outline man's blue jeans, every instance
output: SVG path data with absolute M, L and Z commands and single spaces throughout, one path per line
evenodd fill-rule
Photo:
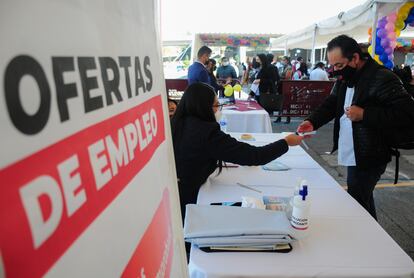
M 379 166 L 373 167 L 366 169 L 359 169 L 355 166 L 348 166 L 347 173 L 348 193 L 356 200 L 371 214 L 374 219 L 377 219 L 373 195 L 373 191 L 377 183 L 381 176 L 385 172 L 386 164 Z

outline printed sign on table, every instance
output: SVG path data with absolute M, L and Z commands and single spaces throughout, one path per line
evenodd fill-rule
M 187 273 L 178 196 L 167 109 L 165 84 L 161 68 L 157 24 L 157 1 L 83 1 L 18 1 L 1 1 L 0 33 L 2 38 L 0 57 L 0 133 L 2 138 L 0 148 L 0 238 L 1 244 L 0 277 L 119 277 L 186 277 Z

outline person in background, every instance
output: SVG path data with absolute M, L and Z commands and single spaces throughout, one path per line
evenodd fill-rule
M 280 75 L 281 79 L 290 80 L 292 76 L 292 68 L 290 60 L 291 59 L 287 56 L 283 56 L 281 60 L 281 64 L 282 64 Z
M 245 67 L 243 64 L 244 63 L 236 63 L 236 67 L 238 71 L 238 79 L 241 80 L 241 79 L 244 75 Z
M 260 70 L 260 65 L 257 61 L 257 58 L 253 56 L 251 66 L 251 71 L 249 73 L 249 78 L 248 82 L 251 83 L 256 79 L 257 75 Z
M 266 55 L 264 54 L 260 54 L 256 56 L 256 61 L 260 66 L 260 70 L 259 70 L 255 80 L 254 79 L 253 84 L 258 85 L 258 90 L 255 91 L 255 96 L 256 100 L 260 103 L 260 95 L 266 93 L 276 94 L 277 92 L 276 86 L 277 78 L 276 72 L 274 67 L 270 64 Z
M 168 98 L 168 103 L 169 115 L 170 119 L 172 118 L 177 108 L 177 104 L 178 105 L 176 101 L 172 99 Z
M 277 67 L 279 72 L 279 76 L 280 76 L 282 71 L 283 65 L 281 61 L 283 56 L 279 56 L 277 59 L 275 66 Z
M 245 71 L 247 70 L 247 67 L 245 63 L 243 61 L 241 64 L 243 74 L 242 77 L 245 75 Z
M 281 58 L 281 62 L 282 66 L 280 69 L 280 76 L 282 80 L 290 80 L 292 77 L 292 67 L 290 62 L 290 58 L 288 56 L 284 56 Z M 281 122 L 281 118 L 279 115 L 274 122 L 275 123 L 279 123 Z M 290 116 L 286 117 L 286 121 L 285 124 L 289 124 L 291 120 Z
M 308 70 L 307 65 L 304 61 L 302 57 L 298 57 L 294 66 L 294 68 L 292 63 L 293 70 L 293 73 L 292 80 L 297 80 L 306 79 L 308 76 Z
M 404 68 L 400 69 L 397 67 L 393 69 L 394 73 L 400 78 L 402 82 L 404 87 L 411 96 L 414 97 L 414 84 L 411 70 L 409 66 L 405 66 Z
M 292 76 L 292 80 L 301 80 L 303 76 L 303 74 L 301 70 L 300 69 L 300 68 L 302 64 L 298 62 L 294 65 L 293 69 L 294 68 L 293 74 Z
M 210 56 L 212 52 L 210 48 L 206 46 L 202 46 L 199 50 L 197 54 L 197 61 L 196 61 L 189 67 L 188 72 L 188 84 L 190 85 L 197 82 L 202 82 L 207 84 L 211 84 L 210 78 L 207 70 L 205 66 L 208 64 Z
M 235 59 L 232 57 L 230 57 L 229 60 L 229 64 L 232 66 L 236 73 L 237 78 L 239 78 L 240 74 L 239 68 L 237 63 Z
M 277 87 L 280 81 L 280 77 L 278 69 L 276 66 L 276 61 L 274 59 L 274 55 L 272 53 L 268 53 L 266 56 L 268 60 L 269 65 L 273 67 L 271 68 L 274 68 L 276 79 L 276 87 Z
M 325 66 L 323 62 L 318 62 L 313 69 L 310 74 L 310 80 L 317 81 L 329 81 L 329 78 L 327 73 L 325 70 Z
M 236 79 L 237 77 L 236 71 L 232 65 L 231 66 L 227 57 L 223 57 L 221 61 L 221 65 L 217 70 L 217 78 L 220 79 L 226 80 L 229 78 Z
M 217 93 L 224 90 L 223 86 L 219 85 L 217 81 L 217 79 L 214 74 L 214 72 L 216 69 L 216 62 L 215 60 L 210 58 L 209 61 L 209 62 L 206 67 L 209 74 L 210 80 L 210 85 L 215 89 L 216 93 Z
M 252 63 L 250 57 L 246 57 L 246 68 L 244 72 L 242 80 L 242 84 L 245 85 L 249 84 L 249 76 L 252 70 Z
M 329 62 L 334 68 L 334 74 L 342 76 L 335 84 L 330 95 L 324 101 L 298 128 L 296 132 L 308 132 L 316 130 L 334 119 L 334 144 L 333 151 L 338 150 L 338 164 L 347 167 L 347 177 L 348 193 L 376 219 L 376 214 L 373 193 L 376 184 L 385 170 L 387 164 L 391 159 L 391 150 L 385 138 L 389 134 L 397 130 L 406 128 L 412 125 L 414 121 L 414 100 L 407 93 L 397 76 L 387 69 L 381 66 L 367 54 L 363 53 L 357 42 L 352 38 L 345 35 L 340 35 L 329 42 L 327 46 L 327 53 Z
M 303 138 L 297 135 L 291 134 L 282 139 L 267 145 L 260 147 L 253 146 L 249 144 L 241 142 L 220 130 L 220 127 L 216 120 L 220 118 L 219 103 L 217 97 L 212 87 L 203 83 L 194 83 L 186 89 L 174 115 L 171 122 L 173 143 L 178 183 L 182 216 L 184 219 L 185 213 L 185 205 L 191 203 L 196 203 L 199 189 L 211 174 L 217 169 L 219 175 L 223 166 L 223 162 L 229 162 L 241 165 L 263 165 L 279 157 L 287 152 L 290 146 L 295 146 L 300 144 Z

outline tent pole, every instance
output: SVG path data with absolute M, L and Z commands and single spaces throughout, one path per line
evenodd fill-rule
M 376 28 L 378 20 L 378 3 L 375 1 L 372 8 L 374 14 L 374 18 L 372 26 L 372 53 L 371 55 L 373 59 L 375 55 L 376 41 L 376 36 L 377 38 L 376 30 L 377 32 Z
M 316 36 L 317 28 L 317 24 L 315 24 L 314 28 L 313 37 L 312 44 L 311 61 L 312 65 L 316 64 L 315 63 L 315 52 Z
M 287 38 L 285 42 L 285 46 L 284 55 L 287 56 L 288 56 L 288 39 Z

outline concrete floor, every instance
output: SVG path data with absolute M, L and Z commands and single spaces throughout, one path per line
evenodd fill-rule
M 395 169 L 395 161 L 390 162 L 387 167 L 386 171 L 382 176 L 374 192 L 378 221 L 384 229 L 401 247 L 413 260 L 414 258 L 414 150 L 401 151 L 399 178 L 399 184 L 393 185 Z M 329 123 L 318 130 L 317 134 L 311 138 L 306 140 L 309 150 L 305 150 L 340 184 L 345 187 L 346 185 L 346 168 L 337 164 L 337 156 L 329 154 L 333 144 L 333 123 Z M 298 118 L 293 118 L 290 124 L 284 124 L 282 118 L 282 123 L 272 123 L 273 128 L 273 132 L 295 131 L 302 119 Z

